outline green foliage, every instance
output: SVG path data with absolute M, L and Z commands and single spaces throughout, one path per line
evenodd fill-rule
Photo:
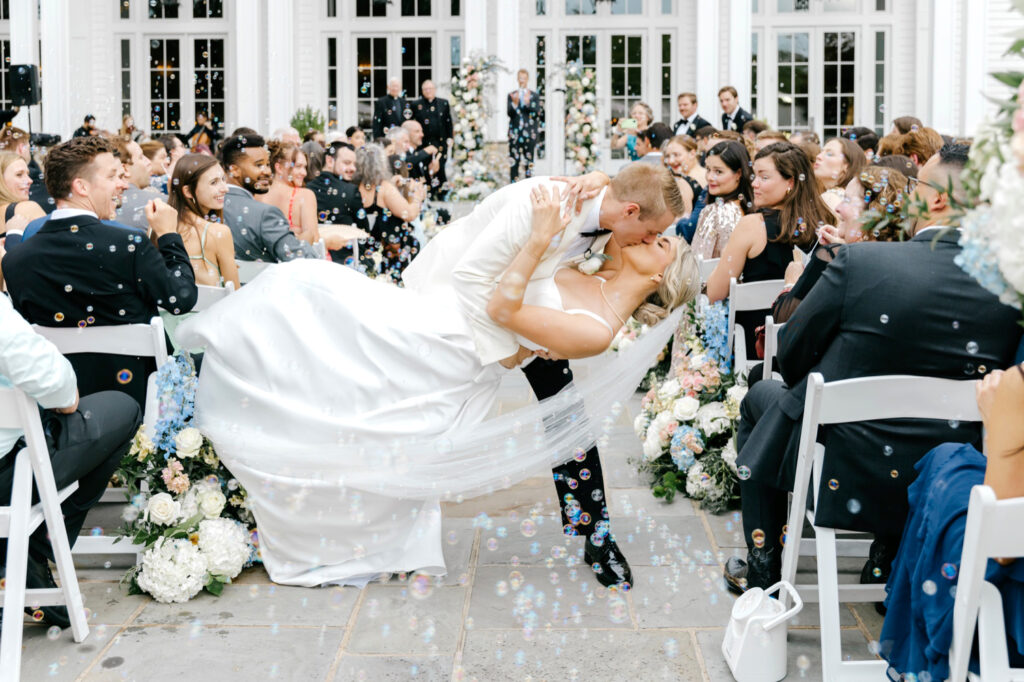
M 304 137 L 308 131 L 312 130 L 325 131 L 326 120 L 319 110 L 314 109 L 308 106 L 298 109 L 291 119 L 290 125 L 298 131 L 300 137 Z

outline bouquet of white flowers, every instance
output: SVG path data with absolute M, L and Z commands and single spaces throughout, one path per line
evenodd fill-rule
M 197 379 L 189 356 L 180 352 L 160 369 L 157 376 L 157 389 L 160 396 L 159 416 L 151 439 L 144 424 L 139 430 L 116 475 L 128 486 L 130 503 L 123 515 L 125 524 L 118 534 L 146 547 L 141 564 L 130 569 L 122 579 L 132 593 L 147 592 L 160 602 L 186 602 L 204 588 L 216 595 L 248 565 L 258 558 L 258 539 L 244 490 L 220 461 L 211 444 L 192 424 Z

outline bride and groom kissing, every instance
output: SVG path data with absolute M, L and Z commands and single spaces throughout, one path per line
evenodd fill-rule
M 197 419 L 227 467 L 246 488 L 260 534 L 263 563 L 274 582 L 299 585 L 362 584 L 382 574 L 407 571 L 444 574 L 440 501 L 486 493 L 552 466 L 565 534 L 585 536 L 585 557 L 602 585 L 631 584 L 630 568 L 611 535 L 600 462 L 584 405 L 595 396 L 575 391 L 569 360 L 602 354 L 629 316 L 652 325 L 698 294 L 700 281 L 696 260 L 683 240 L 661 236 L 683 210 L 676 181 L 663 168 L 631 163 L 611 180 L 600 172 L 577 178 L 531 178 L 498 190 L 430 241 L 404 273 L 405 288 L 398 288 L 326 262 L 303 260 L 271 267 L 239 291 L 188 322 L 179 330 L 184 347 L 206 347 L 197 396 Z M 508 415 L 489 415 L 503 375 L 520 364 L 539 402 Z M 625 399 L 635 388 L 636 374 L 610 370 L 606 381 L 591 382 L 594 391 L 619 391 Z M 602 253 L 600 271 L 585 275 L 577 265 Z M 654 356 L 627 360 L 646 369 Z M 601 357 L 602 370 L 621 360 Z

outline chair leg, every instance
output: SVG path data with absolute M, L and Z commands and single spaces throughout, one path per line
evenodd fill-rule
M 21 450 L 17 456 L 12 488 L 5 581 L 2 628 L 0 632 L 0 680 L 17 680 L 19 676 L 22 644 L 28 550 L 29 539 L 28 524 L 31 505 L 31 466 L 27 450 Z
M 817 574 L 822 650 L 822 668 L 824 682 L 835 682 L 839 680 L 842 660 L 841 643 L 839 591 L 838 580 L 838 569 L 836 556 L 835 531 L 830 528 L 822 528 L 815 526 L 817 557 Z
M 1010 670 L 1001 595 L 995 586 L 985 580 L 981 587 L 980 609 L 978 617 L 978 637 L 981 679 L 988 680 L 1003 680 L 1010 679 Z

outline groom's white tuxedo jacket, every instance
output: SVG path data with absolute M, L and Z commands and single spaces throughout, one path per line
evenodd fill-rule
M 533 177 L 507 186 L 490 195 L 476 206 L 471 214 L 453 222 L 426 245 L 402 274 L 406 287 L 425 292 L 442 288 L 452 288 L 469 322 L 478 354 L 482 363 L 488 364 L 510 356 L 518 350 L 519 343 L 513 333 L 495 323 L 487 314 L 486 307 L 501 277 L 530 237 L 532 214 L 530 191 L 538 185 L 557 186 L 564 198 L 566 185 L 546 177 Z M 597 209 L 604 196 L 603 192 L 596 198 L 585 202 L 580 213 L 574 216 L 560 236 L 553 239 L 531 279 L 536 280 L 552 277 L 570 249 L 579 250 L 580 233 L 599 229 Z M 593 253 L 602 252 L 610 234 L 594 237 L 589 247 Z

